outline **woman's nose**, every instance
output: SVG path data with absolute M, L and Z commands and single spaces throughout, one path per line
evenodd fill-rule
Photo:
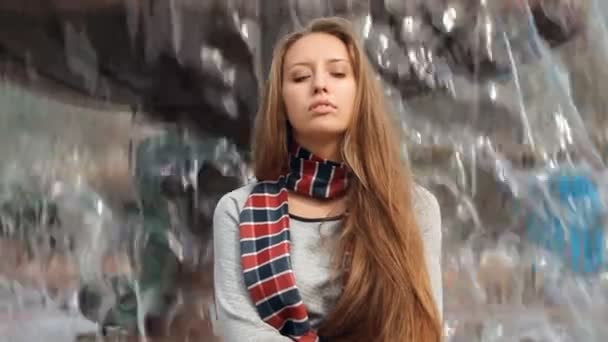
M 313 81 L 314 93 L 327 92 L 328 88 L 327 87 L 327 81 L 324 75 L 318 74 L 320 75 L 315 75 Z

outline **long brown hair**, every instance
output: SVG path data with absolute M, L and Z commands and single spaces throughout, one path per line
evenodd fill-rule
M 282 98 L 283 61 L 286 51 L 299 39 L 309 33 L 326 33 L 336 36 L 347 45 L 355 73 L 357 90 L 353 120 L 342 141 L 342 158 L 354 175 L 346 198 L 349 214 L 345 217 L 337 252 L 340 265 L 346 265 L 343 292 L 333 311 L 329 314 L 319 332 L 334 341 L 372 341 L 389 342 L 412 341 L 440 341 L 442 336 L 440 318 L 431 288 L 420 231 L 415 220 L 411 198 L 412 178 L 402 156 L 397 132 L 392 131 L 393 124 L 387 112 L 379 83 L 375 80 L 373 71 L 348 21 L 338 18 L 315 19 L 305 28 L 289 35 L 276 46 L 263 99 L 256 119 L 253 148 L 254 172 L 258 180 L 273 180 L 278 178 L 287 165 L 289 127 Z

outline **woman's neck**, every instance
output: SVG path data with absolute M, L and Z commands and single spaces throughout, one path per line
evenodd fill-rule
M 336 140 L 329 140 L 329 141 L 321 139 L 296 139 L 297 143 L 301 146 L 315 155 L 320 158 L 337 162 L 341 162 L 342 160 L 340 149 L 340 142 Z

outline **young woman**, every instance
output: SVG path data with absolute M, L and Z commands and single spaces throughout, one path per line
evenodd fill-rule
M 441 236 L 439 207 L 433 195 L 414 184 L 404 162 L 394 124 L 383 103 L 383 94 L 363 51 L 347 22 L 336 17 L 314 20 L 305 30 L 288 35 L 276 48 L 264 97 L 257 117 L 254 146 L 254 170 L 257 181 L 225 195 L 219 202 L 214 215 L 215 291 L 220 331 L 226 342 L 273 341 L 441 341 L 441 309 L 442 297 L 440 264 Z

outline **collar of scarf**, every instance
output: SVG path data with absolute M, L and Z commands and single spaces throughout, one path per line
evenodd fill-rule
M 320 158 L 301 147 L 294 145 L 290 150 L 290 163 L 288 172 L 275 181 L 263 181 L 256 184 L 252 190 L 240 214 L 240 240 L 241 260 L 245 284 L 261 319 L 276 329 L 283 335 L 300 342 L 313 342 L 322 340 L 310 326 L 307 311 L 297 288 L 290 258 L 290 246 L 288 198 L 288 190 L 316 198 L 327 199 L 339 197 L 345 193 L 348 185 L 348 173 L 345 165 Z

